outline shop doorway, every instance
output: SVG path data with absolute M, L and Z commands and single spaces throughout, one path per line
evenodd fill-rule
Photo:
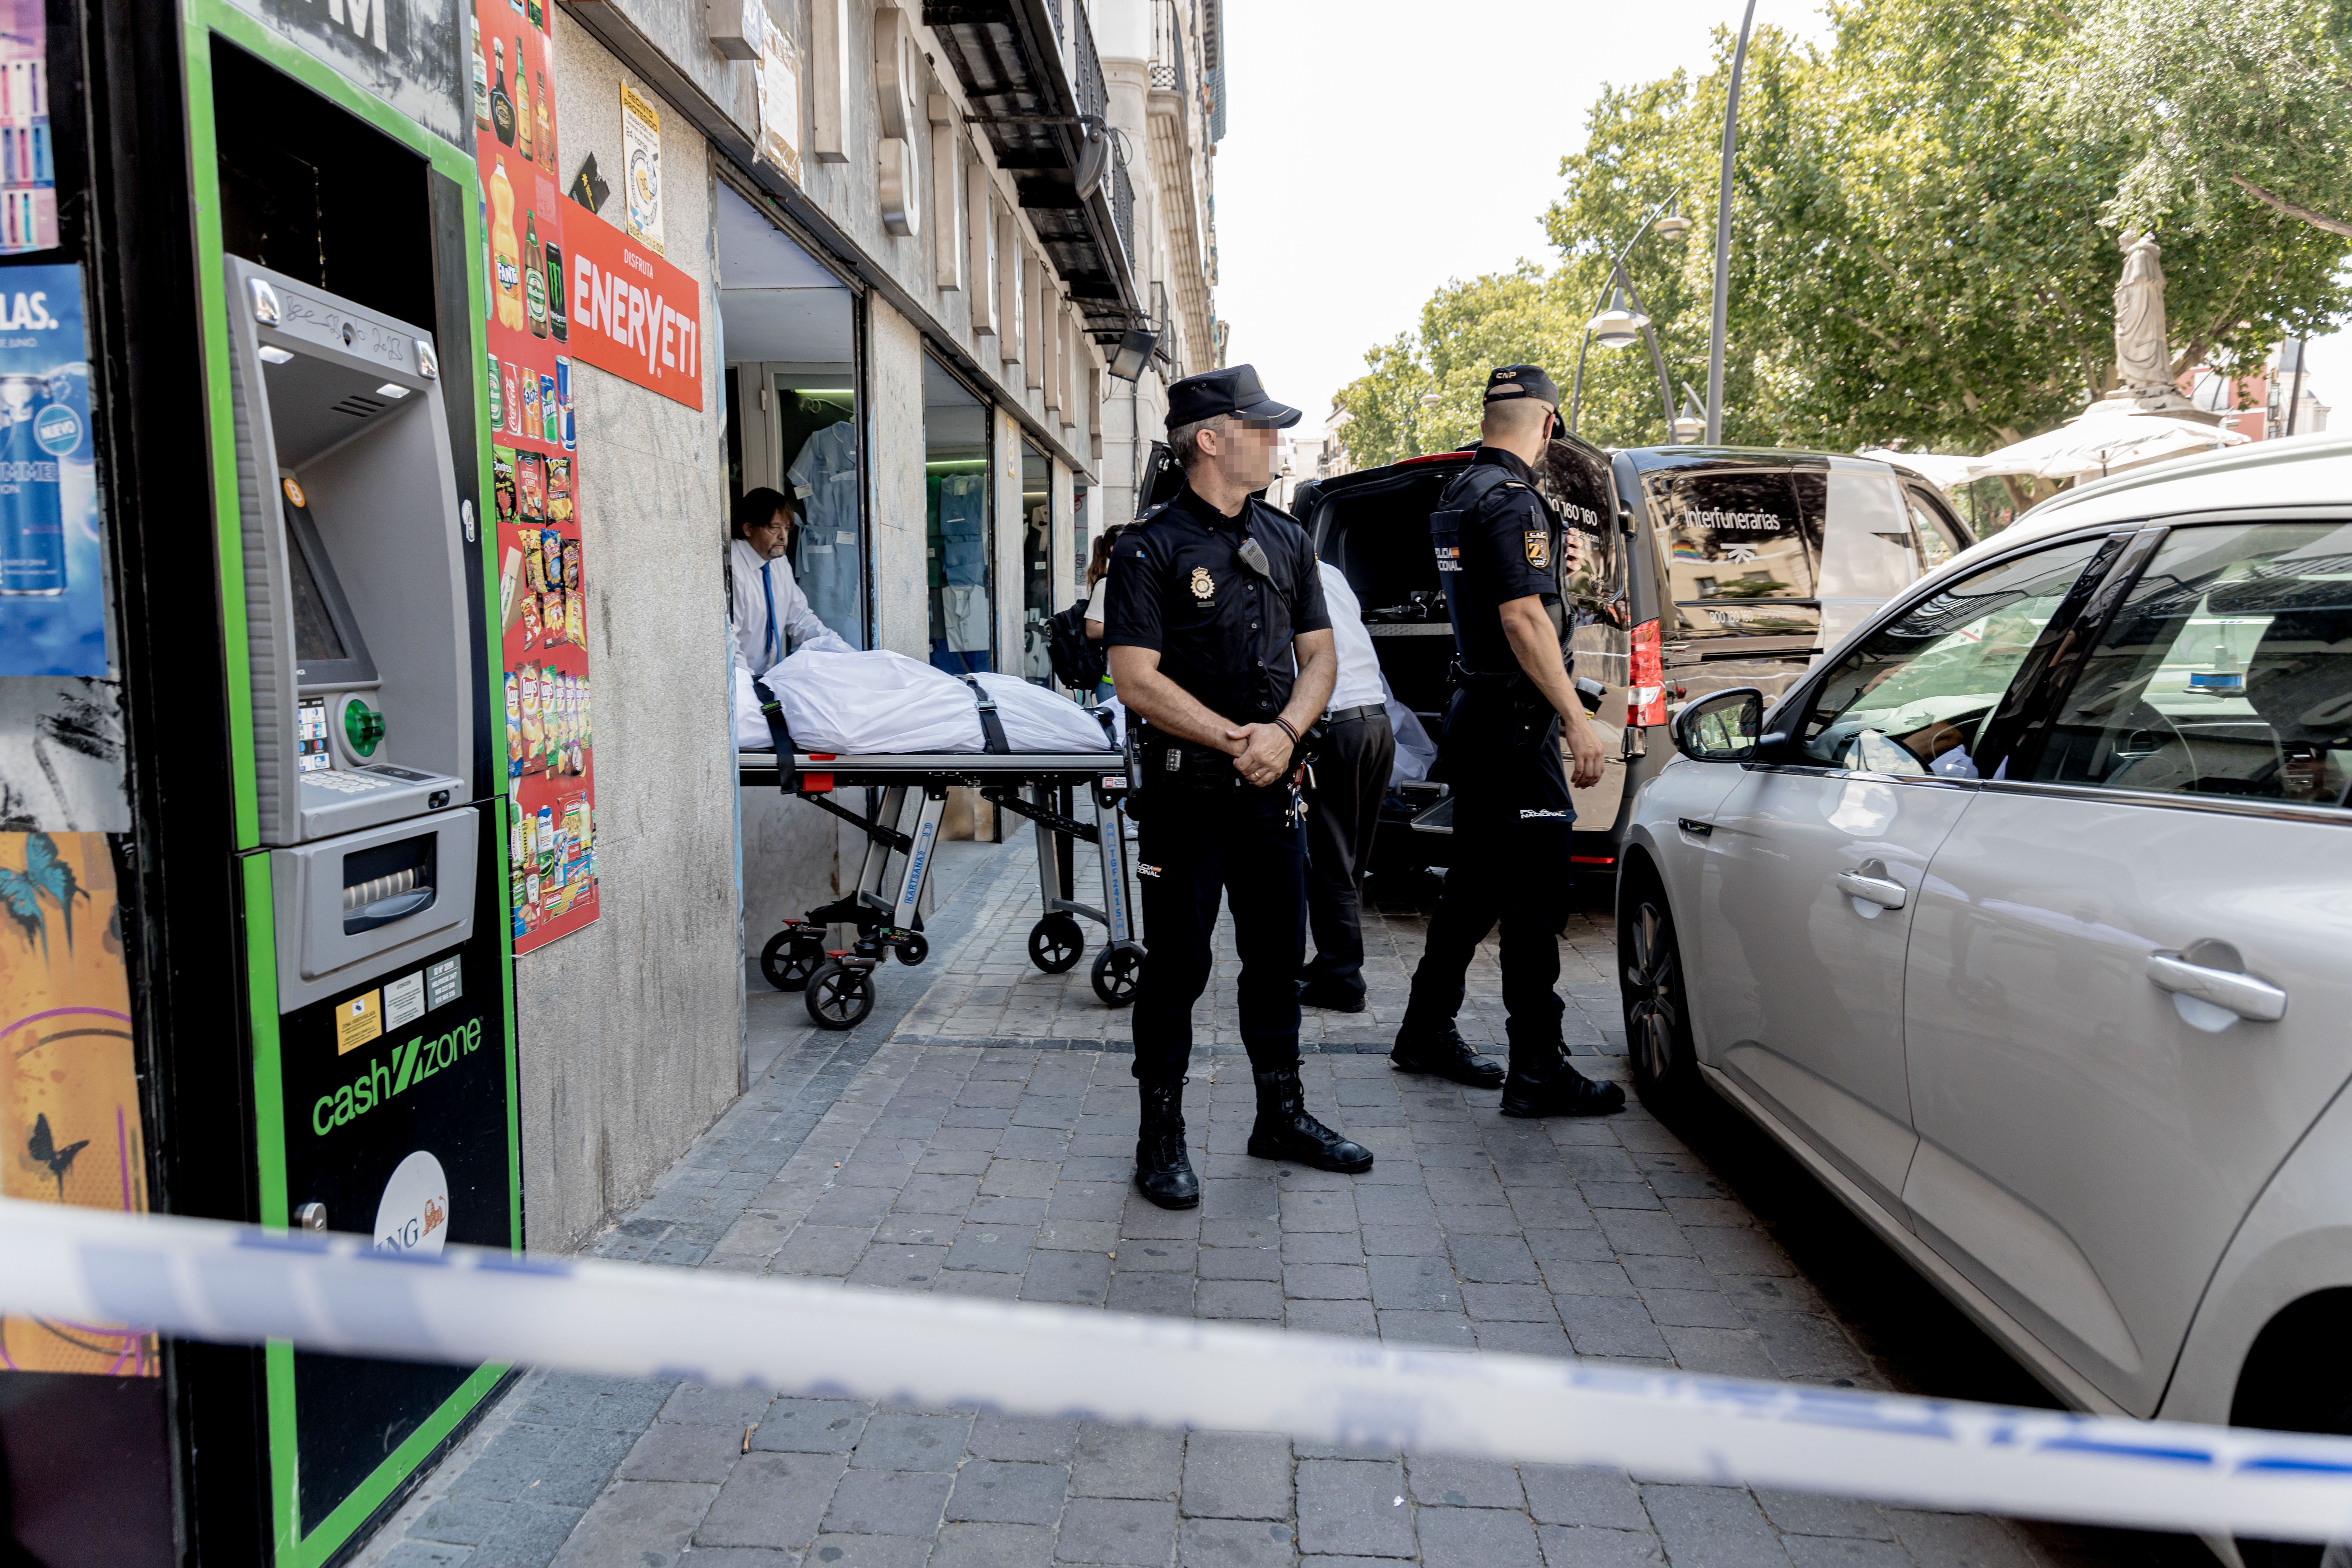
M 1023 662 L 1020 673 L 1031 681 L 1052 688 L 1051 666 L 1045 623 L 1053 613 L 1053 550 L 1052 467 L 1045 455 L 1024 438 L 1022 447 L 1022 491 L 1024 597 L 1023 604 Z
M 993 563 L 995 533 L 990 491 L 989 406 L 928 355 L 924 364 L 925 477 L 930 663 L 957 675 L 994 669 Z
M 772 488 L 798 498 L 803 515 L 789 558 L 793 575 L 817 617 L 855 647 L 870 647 L 856 295 L 830 269 L 770 222 L 729 185 L 718 186 L 719 295 L 726 355 L 727 438 L 730 502 L 753 488 Z

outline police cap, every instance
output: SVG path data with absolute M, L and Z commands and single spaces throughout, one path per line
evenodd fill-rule
M 1491 374 L 1482 400 L 1488 405 L 1530 397 L 1558 406 L 1560 400 L 1556 385 L 1541 367 L 1530 364 L 1517 364 L 1496 368 Z
M 1277 428 L 1289 428 L 1302 418 L 1301 411 L 1274 401 L 1264 393 L 1254 365 L 1243 363 L 1184 377 L 1169 385 L 1166 424 L 1172 428 L 1224 415 L 1235 415 L 1253 424 Z

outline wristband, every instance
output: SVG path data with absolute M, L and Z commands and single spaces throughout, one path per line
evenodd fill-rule
M 1273 721 L 1283 729 L 1292 741 L 1294 749 L 1302 743 L 1302 739 L 1298 732 L 1284 719 L 1278 715 L 1274 718 Z

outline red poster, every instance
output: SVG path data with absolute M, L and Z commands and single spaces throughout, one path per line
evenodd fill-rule
M 575 207 L 571 230 L 576 248 L 570 252 L 568 315 L 572 349 L 581 360 L 698 410 L 702 407 L 702 329 L 699 286 L 691 277 L 566 197 L 566 205 Z
M 477 158 L 485 195 L 485 279 L 488 290 L 488 399 L 503 663 L 505 752 L 514 811 L 508 865 L 515 952 L 525 953 L 592 921 L 597 914 L 591 679 L 585 640 L 587 584 L 578 503 L 580 458 L 571 405 L 576 333 L 568 315 L 567 248 L 551 81 L 553 68 L 543 8 L 481 0 L 475 15 Z M 604 226 L 583 212 L 579 227 Z

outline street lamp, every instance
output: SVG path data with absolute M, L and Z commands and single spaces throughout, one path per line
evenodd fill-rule
M 1594 315 L 1587 324 L 1594 341 L 1606 349 L 1619 349 L 1631 345 L 1650 323 L 1650 318 L 1637 310 L 1626 309 L 1622 289 L 1612 289 L 1610 307 Z
M 1680 414 L 1672 421 L 1671 427 L 1675 443 L 1680 445 L 1696 444 L 1702 437 L 1706 430 L 1706 415 L 1696 392 L 1686 380 L 1684 384 L 1685 398 Z
M 1671 432 L 1676 416 L 1662 355 L 1650 319 L 1622 263 L 1634 244 L 1646 233 L 1676 239 L 1688 231 L 1688 222 L 1673 214 L 1678 191 L 1651 211 L 1612 258 L 1604 293 L 1589 322 L 1580 350 L 1567 427 L 1569 435 L 1576 434 L 1580 415 L 1581 394 L 1586 359 L 1593 341 L 1612 349 L 1629 346 L 1640 336 L 1647 341 L 1660 390 L 1662 415 Z
M 1720 444 L 1721 437 L 1732 190 L 1739 98 L 1745 57 L 1755 9 L 1755 0 L 1748 0 L 1734 55 L 1728 84 L 1720 162 L 1709 346 L 1709 361 L 1706 406 L 1708 443 Z

